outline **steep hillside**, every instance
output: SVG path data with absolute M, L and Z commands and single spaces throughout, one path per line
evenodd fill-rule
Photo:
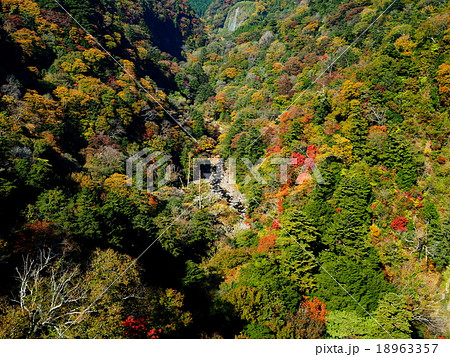
M 182 112 L 198 89 L 190 90 L 190 84 L 197 80 L 196 73 L 182 68 L 179 63 L 191 46 L 201 45 L 204 40 L 203 26 L 185 1 L 63 1 L 64 9 L 49 1 L 1 0 L 0 5 L 0 45 L 2 52 L 0 70 L 0 206 L 2 211 L 0 225 L 1 294 L 0 309 L 0 337 L 140 337 L 179 336 L 192 321 L 192 314 L 184 309 L 179 275 L 188 259 L 180 253 L 196 249 L 188 258 L 194 262 L 206 252 L 216 228 L 211 215 L 194 207 L 179 217 L 177 198 L 160 198 L 126 185 L 125 159 L 146 147 L 173 154 L 172 164 L 180 164 L 183 155 L 196 144 L 188 138 L 189 118 Z M 176 216 L 178 231 L 169 238 L 179 242 L 160 240 L 165 248 L 158 246 L 139 267 L 128 269 L 129 264 L 166 229 L 165 220 L 172 221 Z M 154 277 L 151 269 L 162 261 L 179 270 Z M 33 288 L 23 290 L 19 298 L 18 271 L 22 288 L 34 280 Z M 115 280 L 118 286 L 102 296 L 98 294 Z M 195 237 L 184 239 L 193 226 L 197 230 Z M 95 310 L 86 309 L 96 301 Z
M 201 21 L 189 4 L 201 15 L 210 2 L 190 0 L 65 0 L 62 8 L 51 0 L 0 0 L 0 49 L 9 56 L 0 56 L 0 305 L 0 338 L 435 338 L 449 335 L 450 198 L 449 194 L 450 3 L 436 0 L 386 0 L 213 1 Z M 204 165 L 203 181 L 192 182 L 195 158 L 224 158 L 226 168 Z M 156 155 L 136 164 L 132 180 L 126 176 L 126 159 L 138 153 Z M 154 177 L 158 179 L 148 191 L 139 188 Z
M 214 0 L 189 0 L 189 4 L 194 10 L 195 12 L 201 16 L 204 15 L 210 5 Z
M 247 322 L 240 335 L 253 338 L 272 337 L 417 337 L 448 333 L 448 294 L 444 277 L 449 263 L 449 227 L 448 162 L 449 146 L 448 89 L 450 16 L 448 4 L 435 1 L 409 1 L 387 2 L 303 1 L 296 4 L 278 1 L 255 2 L 255 11 L 233 32 L 224 35 L 221 29 L 241 3 L 216 1 L 210 8 L 208 20 L 216 26 L 208 46 L 193 52 L 187 63 L 201 63 L 217 95 L 198 108 L 207 124 L 220 126 L 222 132 L 215 153 L 237 159 L 239 189 L 245 193 L 250 206 L 247 222 L 248 228 L 237 235 L 231 243 L 223 246 L 205 266 L 224 275 L 224 280 L 218 292 L 222 300 L 232 304 L 241 318 Z M 275 158 L 293 158 L 298 163 L 289 165 L 287 182 L 277 179 L 281 167 L 268 161 Z M 267 158 L 258 169 L 262 179 L 242 180 L 250 172 L 242 157 L 254 163 L 260 158 Z M 309 308 L 320 309 L 314 327 L 304 321 Z M 403 328 L 397 329 L 384 317 L 389 306 Z M 313 164 L 322 176 L 313 175 Z M 302 296 L 313 296 L 313 300 L 303 300 Z
M 229 9 L 228 15 L 225 21 L 224 25 L 224 29 L 227 31 L 233 32 L 247 20 L 251 14 L 255 12 L 255 3 L 250 1 L 241 1 Z

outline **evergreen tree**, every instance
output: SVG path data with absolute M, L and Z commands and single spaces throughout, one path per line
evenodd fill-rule
M 192 132 L 194 137 L 198 139 L 205 134 L 205 125 L 202 113 L 197 110 L 194 110 L 191 115 L 191 117 L 193 121 L 193 128 Z
M 393 168 L 397 170 L 396 175 L 396 181 L 399 188 L 405 190 L 412 188 L 416 183 L 418 175 L 417 174 L 417 165 L 412 154 L 409 149 L 404 138 L 400 137 L 398 132 L 389 135 L 388 142 L 388 150 L 383 156 L 385 162 L 387 167 L 392 169 Z
M 333 197 L 332 203 L 334 202 L 336 209 L 332 219 L 323 236 L 323 243 L 330 247 L 333 251 L 351 256 L 358 256 L 365 253 L 367 246 L 366 237 L 368 232 L 368 228 L 370 215 L 368 210 L 368 206 L 372 198 L 372 194 L 371 187 L 368 181 L 363 175 L 359 177 L 344 177 L 340 182 Z
M 327 230 L 329 225 L 332 220 L 332 215 L 336 211 L 330 203 L 329 201 L 331 198 L 340 179 L 340 164 L 331 160 L 320 166 L 320 171 L 325 183 L 315 186 L 311 196 L 311 200 L 305 204 L 304 211 L 321 234 L 322 234 Z
M 382 327 L 382 328 L 377 324 L 373 333 L 374 337 L 381 338 L 386 338 L 407 339 L 411 337 L 411 323 L 413 316 L 412 312 L 408 309 L 407 301 L 404 296 L 393 293 L 387 293 L 380 301 L 378 306 L 373 315 L 374 317 Z
M 370 317 L 363 317 L 353 311 L 331 311 L 327 317 L 327 335 L 334 339 L 364 338 L 372 338 L 371 332 L 375 329 L 376 322 Z
M 314 112 L 314 123 L 318 124 L 322 124 L 325 118 L 332 110 L 332 106 L 329 100 L 326 96 L 320 96 L 322 97 L 317 97 L 313 106 Z
M 285 211 L 280 222 L 282 227 L 281 234 L 284 237 L 283 240 L 292 242 L 294 240 L 300 244 L 304 247 L 308 249 L 312 249 L 317 246 L 319 235 L 316 228 L 313 224 L 311 220 L 307 217 L 305 213 L 296 209 L 292 209 Z
M 353 148 L 353 155 L 359 159 L 363 159 L 366 153 L 367 149 L 367 142 L 368 126 L 367 119 L 362 116 L 359 112 L 351 113 L 347 121 L 349 123 L 349 127 L 347 137 L 351 141 Z
M 377 252 L 373 252 L 368 258 L 357 260 L 348 256 L 339 256 L 329 252 L 323 252 L 320 256 L 320 262 L 324 269 L 320 269 L 317 279 L 318 288 L 315 294 L 324 302 L 329 310 L 335 310 L 356 311 L 361 317 L 366 314 L 363 308 L 370 312 L 376 309 L 380 297 L 390 289 L 389 284 L 385 281 L 382 273 L 378 266 Z M 352 296 L 351 298 L 347 292 Z

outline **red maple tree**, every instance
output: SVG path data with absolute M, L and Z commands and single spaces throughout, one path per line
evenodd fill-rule
M 318 154 L 319 150 L 316 146 L 313 145 L 309 145 L 307 149 L 307 156 L 312 159 L 315 159 L 317 154 Z
M 272 229 L 277 229 L 281 228 L 280 224 L 280 220 L 278 219 L 274 219 L 271 226 Z
M 326 309 L 326 305 L 316 297 L 309 301 L 307 297 L 303 297 L 306 299 L 302 304 L 302 307 L 306 309 L 311 320 L 319 321 L 325 323 L 328 312 Z
M 299 153 L 294 153 L 296 152 L 292 153 L 291 157 L 294 169 L 295 168 L 301 166 L 304 164 L 306 157 L 303 155 Z
M 259 243 L 257 248 L 257 252 L 266 252 L 274 248 L 276 244 L 277 235 L 274 233 L 269 233 L 268 235 L 260 238 Z
M 282 198 L 281 200 L 277 202 L 277 210 L 278 212 L 282 212 L 283 210 L 283 205 L 284 201 Z
M 391 224 L 390 223 L 391 227 L 399 232 L 402 232 L 407 231 L 407 227 L 406 226 L 409 220 L 404 217 L 399 216 L 394 219 L 394 220 Z
M 127 337 L 135 339 L 143 338 L 154 339 L 160 338 L 158 334 L 163 330 L 159 329 L 153 329 L 149 327 L 148 319 L 142 318 L 136 318 L 130 315 L 126 320 L 121 323 L 126 329 L 125 333 Z

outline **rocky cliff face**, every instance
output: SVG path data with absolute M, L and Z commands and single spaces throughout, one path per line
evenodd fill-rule
M 226 20 L 224 25 L 224 29 L 228 31 L 233 32 L 246 21 L 255 10 L 255 6 L 254 2 L 248 1 L 244 1 L 238 3 L 230 9 Z

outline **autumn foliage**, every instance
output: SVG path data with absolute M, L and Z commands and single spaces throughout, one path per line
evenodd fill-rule
M 407 231 L 407 227 L 406 226 L 408 223 L 408 219 L 407 219 L 404 217 L 399 216 L 394 219 L 394 220 L 390 225 L 393 229 L 399 232 L 403 232 Z
M 135 339 L 143 338 L 152 339 L 157 339 L 162 330 L 160 329 L 153 329 L 149 327 L 148 319 L 142 318 L 136 318 L 131 316 L 121 323 L 125 329 L 125 333 L 127 337 Z
M 311 300 L 306 299 L 302 304 L 303 308 L 307 309 L 308 314 L 311 319 L 314 320 L 325 323 L 328 312 L 326 309 L 326 305 L 316 297 L 315 297 Z
M 270 233 L 260 238 L 258 248 L 257 246 L 257 251 L 260 252 L 266 252 L 274 248 L 276 243 L 277 235 L 274 233 Z
M 345 0 L 316 1 L 164 0 L 63 0 L 67 13 L 52 0 L 0 0 L 0 121 L 0 270 L 5 273 L 0 281 L 0 338 L 135 338 L 144 339 L 197 337 L 300 338 L 357 337 L 380 338 L 361 306 L 391 331 L 403 325 L 402 338 L 447 336 L 449 313 L 439 301 L 450 262 L 449 178 L 450 96 L 450 11 L 443 1 L 399 1 L 387 9 L 383 1 Z M 219 184 L 213 179 L 194 183 L 192 172 L 197 158 L 226 160 Z M 40 274 L 36 257 L 44 251 L 55 260 Z M 93 309 L 66 332 L 61 328 L 88 306 Z M 380 16 L 379 24 L 367 30 L 356 46 L 348 46 L 358 33 Z M 131 260 L 145 250 L 146 258 L 130 265 Z M 153 193 L 144 189 L 154 178 Z M 155 161 L 146 154 L 161 152 Z M 62 292 L 63 305 L 53 298 Z M 37 276 L 31 284 L 30 266 Z M 105 296 L 95 300 L 111 284 Z M 162 155 L 172 157 L 163 164 Z
M 303 155 L 299 153 L 294 153 L 296 152 L 292 153 L 291 157 L 293 164 L 292 166 L 295 168 L 295 167 L 299 167 L 303 165 L 305 161 L 306 157 Z

